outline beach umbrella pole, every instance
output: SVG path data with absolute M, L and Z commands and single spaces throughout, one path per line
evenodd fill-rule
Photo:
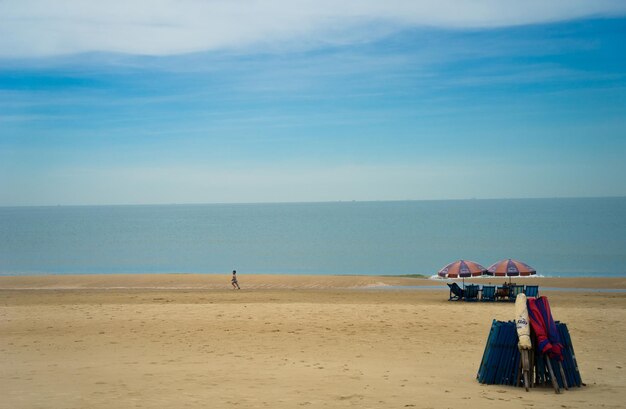
M 560 394 L 560 389 L 557 381 L 551 364 L 550 359 L 547 355 L 545 355 L 545 359 L 549 372 L 552 384 L 556 394 Z

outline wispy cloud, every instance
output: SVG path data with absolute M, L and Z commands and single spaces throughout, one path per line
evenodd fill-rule
M 553 24 L 531 24 L 587 16 L 612 16 L 626 9 L 616 2 L 484 2 L 385 2 L 383 6 L 367 1 L 339 6 L 323 0 L 314 3 L 250 2 L 136 2 L 123 8 L 118 0 L 94 4 L 58 0 L 53 11 L 48 2 L 0 0 L 0 204 L 115 203 L 347 200 L 625 194 L 619 175 L 624 174 L 625 86 L 624 19 L 584 19 Z
M 626 11 L 626 3 L 619 0 L 527 0 L 523 1 L 479 0 L 472 1 L 450 0 L 390 0 L 382 2 L 377 0 L 352 0 L 340 2 L 332 0 L 203 1 L 195 0 L 176 1 L 172 0 L 112 0 L 104 2 L 87 2 L 80 0 L 5 0 L 0 3 L 0 57 L 29 57 L 63 55 L 96 51 L 151 55 L 166 55 L 215 50 L 267 47 L 309 47 L 321 44 L 354 43 L 370 40 L 400 29 L 418 26 L 453 28 L 490 28 L 559 21 L 585 17 L 597 17 L 623 15 Z

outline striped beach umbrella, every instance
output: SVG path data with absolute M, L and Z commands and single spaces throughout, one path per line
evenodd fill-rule
M 487 270 L 481 265 L 475 262 L 466 260 L 459 260 L 449 264 L 445 266 L 438 272 L 438 276 L 444 278 L 463 278 L 463 286 L 464 284 L 464 278 L 469 277 L 479 276 L 485 274 Z
M 536 274 L 536 270 L 525 263 L 516 260 L 510 259 L 505 259 L 492 264 L 487 270 L 487 275 L 502 276 L 508 276 L 509 278 L 513 276 L 527 276 Z

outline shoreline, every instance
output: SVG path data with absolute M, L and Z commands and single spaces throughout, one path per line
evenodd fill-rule
M 123 290 L 127 289 L 144 290 L 211 290 L 230 289 L 230 274 L 195 274 L 177 273 L 175 274 L 116 274 L 0 276 L 0 290 Z M 319 289 L 347 290 L 354 289 L 383 289 L 387 287 L 395 287 L 419 290 L 428 287 L 439 287 L 447 291 L 446 283 L 453 281 L 461 284 L 462 280 L 439 280 L 428 278 L 422 278 L 395 276 L 343 275 L 319 275 L 245 274 L 239 277 L 244 289 L 294 290 Z M 558 289 L 621 290 L 626 289 L 626 277 L 606 277 L 602 278 L 582 277 L 524 277 L 511 280 L 524 285 L 538 285 L 547 289 Z M 485 285 L 500 285 L 510 280 L 503 277 L 481 277 L 464 280 L 466 284 L 471 283 Z

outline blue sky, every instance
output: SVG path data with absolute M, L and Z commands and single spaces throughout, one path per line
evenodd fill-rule
M 306 9 L 287 23 L 271 25 L 273 14 L 259 16 L 262 24 L 204 32 L 186 17 L 196 10 L 182 8 L 176 25 L 163 23 L 163 16 L 155 16 L 148 35 L 133 28 L 125 37 L 118 32 L 120 13 L 108 13 L 106 23 L 91 31 L 89 21 L 101 9 L 70 13 L 67 37 L 53 23 L 61 18 L 51 14 L 49 27 L 33 24 L 52 10 L 42 2 L 33 12 L 10 8 L 0 44 L 0 205 L 252 202 L 433 199 L 588 196 L 626 196 L 626 19 L 620 3 L 606 2 L 603 10 L 568 7 L 544 10 L 545 22 L 530 11 L 513 15 L 496 11 L 464 18 L 449 15 L 449 9 L 387 10 L 336 11 L 329 23 Z M 251 14 L 243 7 L 215 12 L 228 23 Z M 170 32 L 153 32 L 154 26 L 190 28 L 175 41 L 167 38 Z M 192 33 L 206 40 L 197 43 Z

